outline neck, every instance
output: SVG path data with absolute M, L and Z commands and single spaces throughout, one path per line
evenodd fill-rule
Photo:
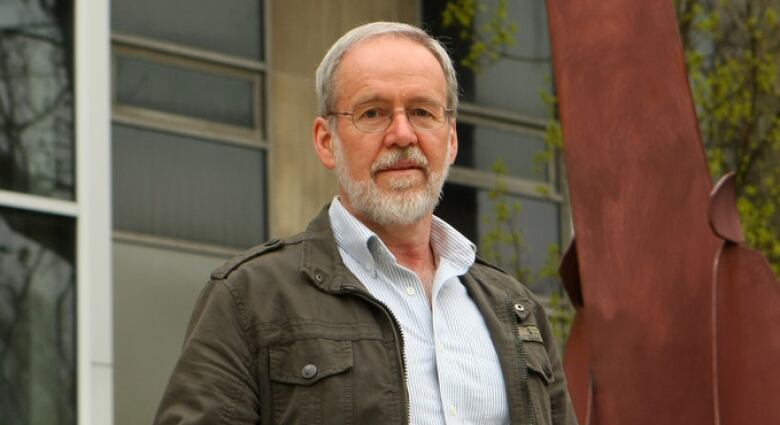
M 432 220 L 432 212 L 415 222 L 408 224 L 379 224 L 367 219 L 364 215 L 357 211 L 342 197 L 342 205 L 356 218 L 379 237 L 387 248 L 395 257 L 398 263 L 416 273 L 430 299 L 436 265 L 436 261 L 430 244 Z
M 397 225 L 393 224 L 385 225 L 379 225 L 365 220 L 361 220 L 366 226 L 378 235 L 378 236 L 398 260 L 401 264 L 406 265 L 407 262 L 412 263 L 418 263 L 422 261 L 428 260 L 432 261 L 433 257 L 430 245 L 430 238 L 432 215 L 428 215 L 417 222 L 406 225 Z

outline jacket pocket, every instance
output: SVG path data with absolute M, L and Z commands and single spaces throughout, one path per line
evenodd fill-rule
M 550 359 L 545 344 L 550 342 L 545 341 L 543 336 L 530 309 L 530 304 L 513 304 L 513 309 L 516 316 L 516 326 L 514 330 L 525 354 L 528 377 L 527 384 L 535 419 L 536 425 L 552 424 L 550 395 L 548 386 L 555 381 Z
M 524 343 L 527 355 L 528 382 L 529 390 L 532 395 L 531 400 L 533 408 L 536 413 L 536 425 L 544 425 L 552 423 L 551 413 L 551 403 L 549 389 L 548 385 L 554 382 L 554 376 L 552 372 L 550 360 L 545 347 L 543 343 L 530 341 Z
M 515 330 L 526 351 L 527 359 L 527 366 L 529 370 L 543 380 L 546 385 L 554 382 L 554 376 L 552 371 L 551 362 L 548 355 L 544 339 L 531 313 L 530 308 L 525 306 L 525 304 L 514 304 L 513 310 L 516 316 L 516 326 Z
M 530 372 L 534 374 L 542 380 L 547 385 L 555 381 L 551 367 L 551 363 L 544 344 L 537 342 L 525 342 L 525 345 L 527 353 L 527 366 Z
M 353 362 L 352 341 L 321 339 L 306 339 L 292 342 L 288 344 L 269 347 L 269 372 L 271 384 L 274 424 L 324 424 L 329 423 L 348 424 L 352 423 L 352 373 Z

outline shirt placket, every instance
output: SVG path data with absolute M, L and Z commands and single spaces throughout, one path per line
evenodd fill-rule
M 439 268 L 436 272 L 432 295 L 431 306 L 436 355 L 437 370 L 442 406 L 445 422 L 449 425 L 460 423 L 457 397 L 453 390 L 456 386 L 451 380 L 453 367 L 446 349 L 448 341 L 449 324 L 446 315 L 442 314 L 442 303 L 446 302 L 448 287 L 451 283 L 451 269 L 445 259 L 440 259 Z

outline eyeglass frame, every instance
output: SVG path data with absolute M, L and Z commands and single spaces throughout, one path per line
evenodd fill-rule
M 355 118 L 355 108 L 353 108 L 352 112 L 332 111 L 325 114 L 325 117 L 334 116 L 350 116 L 354 127 L 359 131 L 366 133 L 380 133 L 386 131 L 392 124 L 394 117 L 400 112 L 396 109 L 389 110 L 385 108 L 379 108 L 390 112 L 390 120 L 388 120 L 387 124 L 383 129 L 373 130 L 366 130 L 359 127 Z M 428 129 L 421 129 L 416 127 L 410 116 L 410 111 L 406 108 L 403 109 L 403 113 L 405 114 L 410 125 L 413 128 L 417 131 L 425 132 L 429 132 L 437 130 L 443 127 L 451 118 L 456 111 L 455 109 L 446 107 L 438 102 L 433 101 L 423 102 L 424 103 L 434 104 L 443 110 L 443 114 L 446 118 L 439 126 Z

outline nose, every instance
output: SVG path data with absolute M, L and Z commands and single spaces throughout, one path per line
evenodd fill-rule
M 418 139 L 417 134 L 409 121 L 408 117 L 404 110 L 397 110 L 393 112 L 391 124 L 385 132 L 384 137 L 384 141 L 387 146 L 396 145 L 402 147 L 417 143 Z

